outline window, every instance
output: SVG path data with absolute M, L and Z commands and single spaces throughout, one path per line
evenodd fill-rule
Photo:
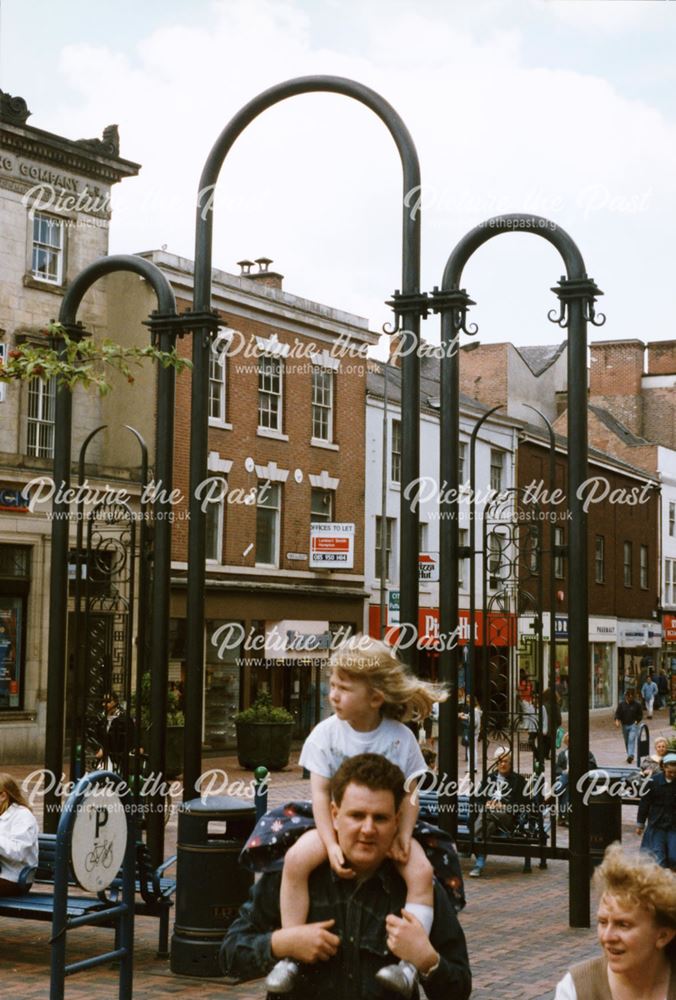
M 35 212 L 33 216 L 32 254 L 31 270 L 33 277 L 38 280 L 58 285 L 63 284 L 63 265 L 64 221 L 59 219 Z
M 490 456 L 490 488 L 498 494 L 502 490 L 503 486 L 504 452 L 495 449 L 491 449 Z
M 221 424 L 226 423 L 226 402 L 227 340 L 221 336 L 217 336 L 212 342 L 209 358 L 208 413 L 210 422 Z
M 427 553 L 428 524 L 424 522 L 419 522 L 418 529 L 418 549 L 419 553 Z
M 640 545 L 640 585 L 641 589 L 648 589 L 648 545 Z
M 7 345 L 4 343 L 0 343 L 0 365 L 3 365 L 5 363 L 7 354 Z M 5 402 L 6 387 L 6 383 L 0 381 L 0 402 Z
M 459 442 L 458 447 L 458 481 L 461 486 L 465 483 L 466 473 L 465 467 L 466 463 L 466 459 L 467 447 L 465 442 Z
M 215 499 L 207 504 L 206 511 L 206 560 L 210 562 L 222 563 L 223 535 L 224 499 L 227 488 L 225 481 L 221 479 L 222 487 L 220 499 Z
M 564 579 L 564 554 L 556 552 L 556 548 L 562 547 L 564 544 L 564 529 L 561 527 L 555 527 L 554 534 L 554 543 L 555 547 L 554 560 L 554 574 L 557 579 Z
M 604 536 L 596 535 L 595 542 L 595 582 L 602 585 L 605 581 L 605 543 Z
M 632 543 L 625 540 L 623 548 L 624 587 L 632 587 Z
M 503 565 L 503 555 L 506 544 L 506 540 L 503 535 L 497 532 L 492 532 L 487 536 L 488 548 L 488 573 L 489 579 L 488 583 L 489 589 L 495 589 L 498 585 L 501 569 L 508 568 Z
M 391 481 L 397 483 L 401 483 L 401 455 L 402 451 L 401 420 L 392 420 L 391 450 Z
M 31 456 L 49 458 L 53 457 L 54 440 L 55 382 L 53 378 L 46 382 L 36 378 L 31 380 L 28 384 L 27 441 L 26 453 Z
M 460 556 L 458 563 L 458 585 L 460 589 L 464 590 L 468 588 L 469 584 L 469 559 Z M 458 542 L 460 549 L 469 545 L 469 529 L 460 529 L 458 533 Z
M 668 529 L 670 538 L 676 535 L 676 502 L 669 502 L 668 519 Z
M 257 500 L 256 543 L 256 564 L 277 566 L 279 559 L 279 551 L 281 492 L 280 486 L 267 481 L 258 483 Z
M 385 520 L 385 555 L 384 574 L 386 579 L 392 579 L 392 546 L 395 524 L 396 522 L 394 518 L 387 517 Z M 375 574 L 378 579 L 381 575 L 381 549 L 382 537 L 381 526 L 382 520 L 380 516 L 376 516 L 375 565 Z
M 263 355 L 259 359 L 259 428 L 282 432 L 282 359 L 276 356 Z
M 315 365 L 312 369 L 312 434 L 313 438 L 330 443 L 333 439 L 333 412 L 334 374 L 330 369 Z
M 325 522 L 329 523 L 333 521 L 333 493 L 332 491 L 313 488 L 311 492 L 311 523 L 321 523 Z
M 540 568 L 540 534 L 536 525 L 530 525 L 527 531 L 526 546 L 528 567 L 531 574 L 538 575 Z
M 676 560 L 670 559 L 665 559 L 665 604 L 669 606 L 676 604 Z

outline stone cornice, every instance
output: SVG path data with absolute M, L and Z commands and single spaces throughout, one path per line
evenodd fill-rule
M 108 184 L 114 184 L 127 177 L 137 175 L 140 169 L 139 164 L 102 152 L 106 148 L 104 142 L 97 140 L 87 140 L 73 141 L 27 125 L 19 126 L 0 120 L 0 148 L 12 152 L 16 155 L 51 164 L 79 175 L 93 178 Z M 102 150 L 96 150 L 95 145 L 99 141 Z

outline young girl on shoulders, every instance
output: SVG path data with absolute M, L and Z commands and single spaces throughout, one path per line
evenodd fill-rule
M 292 927 L 306 923 L 309 910 L 308 880 L 313 870 L 327 860 L 340 878 L 353 878 L 336 838 L 330 811 L 330 780 L 345 758 L 366 752 L 381 754 L 400 767 L 405 777 L 425 771 L 426 766 L 416 738 L 404 722 L 426 719 L 435 703 L 447 699 L 444 687 L 425 682 L 411 674 L 387 644 L 366 636 L 354 636 L 339 647 L 331 658 L 330 701 L 334 714 L 317 725 L 306 740 L 299 761 L 311 774 L 312 810 L 316 829 L 307 830 L 285 854 L 280 897 L 282 927 Z M 390 854 L 407 886 L 406 910 L 418 919 L 429 935 L 433 919 L 433 869 L 420 843 L 412 837 L 419 809 L 416 793 L 406 796 L 401 808 L 398 832 Z M 415 984 L 416 968 L 405 961 L 382 968 L 377 978 L 388 988 L 409 997 Z M 269 992 L 288 992 L 292 987 L 298 968 L 295 962 L 285 959 L 277 963 L 269 975 L 266 984 Z

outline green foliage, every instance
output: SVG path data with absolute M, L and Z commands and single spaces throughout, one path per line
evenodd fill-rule
M 141 705 L 140 718 L 141 730 L 146 733 L 150 732 L 151 724 L 151 680 L 150 673 L 146 672 L 142 677 L 141 688 Z M 182 726 L 186 723 L 183 711 L 179 709 L 179 692 L 169 688 L 167 699 L 167 726 Z
M 292 714 L 282 707 L 274 707 L 269 692 L 262 692 L 250 707 L 238 713 L 234 717 L 235 722 L 254 723 L 267 723 L 288 724 L 294 721 Z
M 124 347 L 109 339 L 98 341 L 86 336 L 81 339 L 72 339 L 61 324 L 52 322 L 44 332 L 45 344 L 25 342 L 9 352 L 4 364 L 0 361 L 0 381 L 7 382 L 28 380 L 36 378 L 46 381 L 55 378 L 58 385 L 67 386 L 71 391 L 79 384 L 85 389 L 95 386 L 101 396 L 111 391 L 111 386 L 107 379 L 110 369 L 117 371 L 131 383 L 135 381 L 133 371 L 147 360 L 157 361 L 164 367 L 174 367 L 178 374 L 191 366 L 191 362 L 178 356 L 175 348 L 167 353 L 150 345 L 143 347 Z M 62 349 L 56 345 L 62 341 Z

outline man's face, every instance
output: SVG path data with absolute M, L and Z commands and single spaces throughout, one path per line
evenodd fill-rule
M 397 830 L 398 814 L 395 809 L 394 796 L 390 790 L 374 791 L 362 785 L 351 783 L 345 789 L 341 805 L 331 804 L 333 823 L 339 844 L 348 863 L 358 875 L 369 875 L 378 868 L 385 858 L 392 844 Z
M 658 949 L 666 945 L 674 933 L 658 926 L 650 912 L 642 906 L 628 904 L 609 894 L 604 894 L 600 901 L 597 917 L 598 939 L 606 955 L 609 967 L 615 974 L 622 975 L 630 974 L 640 969 L 648 967 L 655 962 Z
M 504 754 L 498 761 L 496 768 L 498 774 L 507 775 L 512 771 L 512 759 L 510 754 Z
M 667 780 L 672 781 L 676 779 L 676 763 L 669 763 L 664 765 L 664 769 Z

